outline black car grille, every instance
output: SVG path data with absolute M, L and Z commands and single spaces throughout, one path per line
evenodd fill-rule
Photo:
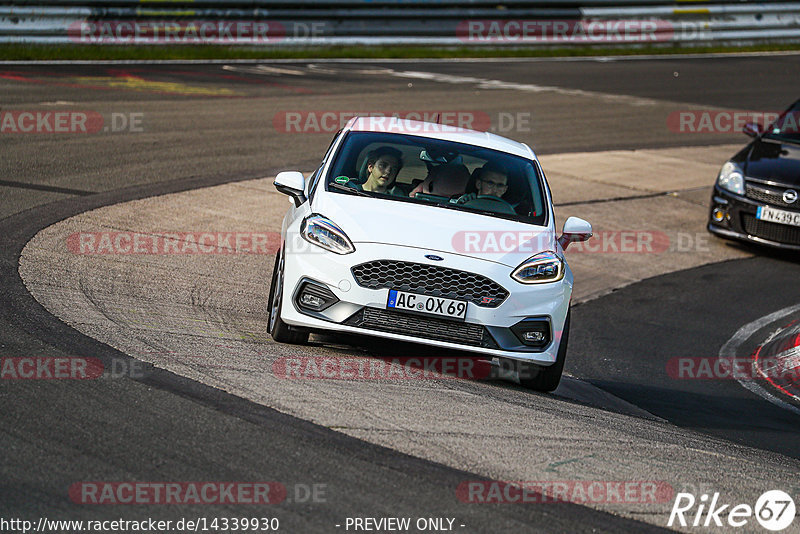
M 759 220 L 752 214 L 742 213 L 742 219 L 743 227 L 747 233 L 753 236 L 781 243 L 793 245 L 800 245 L 800 227 L 796 227 Z
M 499 347 L 483 325 L 445 320 L 418 315 L 408 314 L 375 308 L 366 307 L 349 318 L 345 323 L 352 326 L 387 332 L 398 333 L 420 338 L 451 342 L 466 345 L 491 348 Z
M 782 206 L 798 205 L 797 202 L 790 204 L 786 203 L 783 199 L 783 194 L 786 189 L 785 188 L 775 189 L 776 188 L 768 189 L 748 184 L 746 187 L 746 196 L 751 199 L 770 204 Z
M 359 286 L 371 289 L 387 288 L 427 295 L 467 301 L 481 307 L 496 308 L 509 296 L 508 291 L 495 282 L 484 276 L 454 269 L 418 263 L 390 260 L 377 260 L 354 266 L 351 270 Z

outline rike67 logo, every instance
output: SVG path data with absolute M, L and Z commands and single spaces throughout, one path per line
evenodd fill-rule
M 691 493 L 680 492 L 676 495 L 667 526 L 696 527 L 712 527 L 739 528 L 747 526 L 753 518 L 765 529 L 775 532 L 782 531 L 791 525 L 796 515 L 796 509 L 794 501 L 789 494 L 780 490 L 770 490 L 759 496 L 754 506 L 744 503 L 735 505 L 722 502 L 717 491 L 710 498 L 708 494 L 702 494 L 698 499 Z M 753 530 L 751 525 L 748 531 Z

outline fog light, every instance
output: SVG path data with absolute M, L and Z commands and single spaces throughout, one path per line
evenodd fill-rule
M 319 309 L 325 302 L 325 300 L 318 296 L 305 292 L 301 294 L 300 301 L 302 305 L 316 309 Z
M 298 307 L 307 310 L 318 312 L 326 309 L 340 300 L 326 287 L 327 286 L 307 280 L 302 282 L 300 287 L 296 294 L 296 303 Z
M 726 219 L 727 213 L 723 210 L 719 208 L 715 208 L 712 213 L 712 218 L 713 218 L 715 222 L 719 223 Z
M 550 323 L 547 319 L 535 318 L 531 318 L 523 320 L 511 327 L 512 331 L 520 341 L 525 345 L 540 348 L 546 347 L 550 342 Z
M 525 341 L 536 343 L 542 343 L 546 338 L 546 333 L 539 331 L 527 331 L 523 333 L 523 337 Z

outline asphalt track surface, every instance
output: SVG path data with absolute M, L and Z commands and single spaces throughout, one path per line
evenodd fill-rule
M 800 445 L 796 438 L 798 425 L 797 414 L 769 403 L 741 387 L 735 380 L 709 380 L 669 375 L 669 361 L 678 358 L 716 358 L 721 348 L 741 326 L 773 312 L 796 304 L 800 298 L 800 288 L 796 283 L 800 268 L 797 257 L 764 253 L 763 257 L 714 264 L 647 280 L 575 308 L 577 346 L 591 348 L 580 355 L 574 354 L 568 368 L 576 375 L 682 427 L 696 429 L 725 439 L 776 452 L 794 458 L 800 458 Z M 769 328 L 761 328 L 736 352 L 744 358 L 763 343 Z M 790 323 L 795 317 L 787 315 L 780 324 Z
M 330 134 L 294 135 L 274 131 L 273 114 L 288 109 L 384 109 L 387 95 L 397 100 L 393 108 L 439 107 L 504 111 L 533 111 L 534 129 L 513 136 L 532 143 L 541 153 L 731 143 L 729 134 L 680 135 L 663 128 L 666 115 L 687 106 L 771 110 L 795 99 L 790 74 L 798 62 L 796 55 L 754 58 L 552 63 L 431 64 L 345 65 L 336 73 L 274 74 L 265 82 L 263 74 L 199 66 L 134 66 L 121 75 L 117 67 L 8 67 L 0 77 L 4 109 L 40 108 L 42 103 L 77 102 L 102 112 L 145 113 L 145 132 L 80 137 L 0 136 L 2 189 L 0 344 L 4 356 L 92 355 L 108 362 L 128 357 L 73 330 L 49 314 L 28 293 L 16 271 L 21 249 L 39 230 L 80 212 L 129 200 L 266 175 L 283 168 L 311 168 L 330 138 Z M 1 517 L 126 518 L 242 515 L 242 507 L 90 507 L 71 504 L 65 488 L 80 480 L 278 480 L 289 486 L 321 481 L 327 484 L 327 502 L 287 502 L 269 509 L 289 532 L 331 531 L 348 516 L 457 517 L 465 531 L 647 531 L 654 526 L 573 503 L 549 506 L 471 505 L 458 502 L 452 488 L 476 475 L 361 441 L 164 371 L 152 368 L 145 378 L 86 382 L 2 381 L 2 441 L 7 454 L 1 468 L 0 511 Z M 669 359 L 678 356 L 714 356 L 741 325 L 797 302 L 797 261 L 793 256 L 769 255 L 718 264 L 646 280 L 576 307 L 568 371 L 680 427 L 778 454 L 788 474 L 798 472 L 797 416 L 766 401 L 733 382 L 674 381 L 664 372 Z M 617 106 L 611 97 L 603 107 L 586 95 L 549 90 L 514 93 L 515 105 L 499 104 L 498 91 L 462 79 L 453 83 L 389 75 L 380 69 L 433 72 L 508 82 L 638 98 L 642 106 Z M 740 83 L 743 78 L 773 81 L 768 86 Z M 753 336 L 742 350 L 749 351 L 763 337 Z

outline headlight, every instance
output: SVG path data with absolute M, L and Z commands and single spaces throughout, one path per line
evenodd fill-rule
M 723 165 L 717 179 L 717 184 L 722 188 L 733 193 L 741 195 L 745 195 L 744 180 L 744 174 L 738 165 L 729 161 Z
M 530 258 L 517 267 L 510 276 L 522 284 L 532 284 L 554 282 L 562 279 L 564 275 L 564 263 L 562 258 L 554 252 L 543 252 Z
M 320 215 L 315 214 L 307 217 L 302 221 L 301 228 L 301 234 L 304 239 L 324 249 L 337 254 L 348 254 L 355 251 L 353 244 L 342 230 L 330 220 Z

